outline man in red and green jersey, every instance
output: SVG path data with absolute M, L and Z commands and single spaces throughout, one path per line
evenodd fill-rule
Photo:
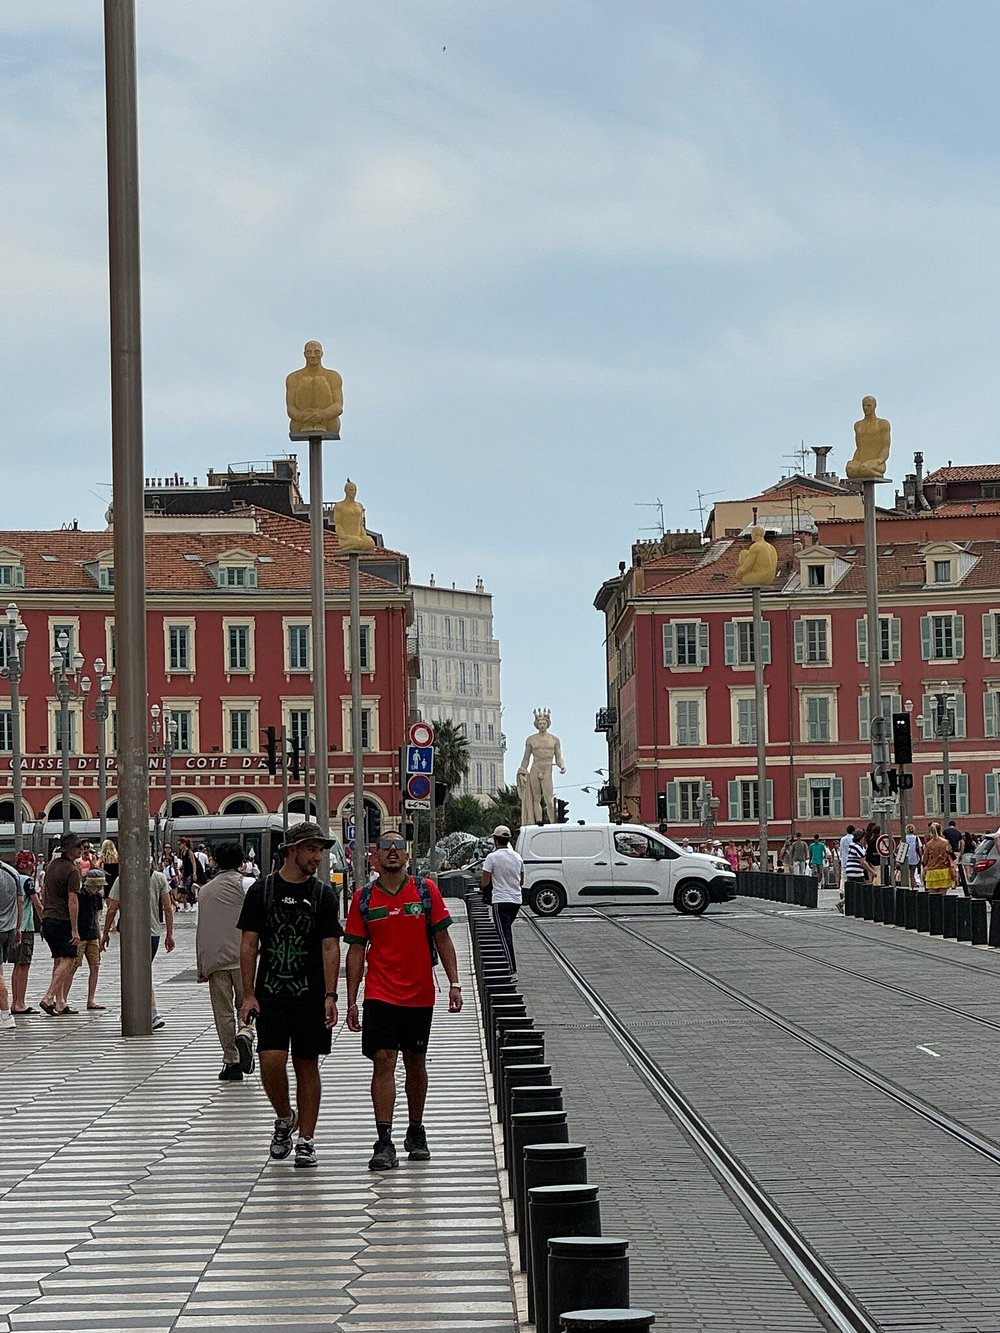
M 374 885 L 354 892 L 344 936 L 347 945 L 347 1025 L 353 1031 L 362 1033 L 362 1053 L 374 1063 L 371 1090 L 378 1138 L 368 1167 L 373 1170 L 391 1169 L 399 1164 L 392 1138 L 392 1120 L 396 1092 L 395 1075 L 398 1053 L 402 1049 L 409 1122 L 404 1146 L 411 1160 L 426 1161 L 431 1157 L 422 1120 L 427 1088 L 426 1058 L 435 994 L 432 947 L 436 949 L 449 980 L 449 1012 L 461 1012 L 462 995 L 454 946 L 447 932 L 452 920 L 435 882 L 407 875 L 406 843 L 400 832 L 388 830 L 378 839 L 375 856 L 379 874 Z M 357 997 L 367 960 L 363 1019 L 359 1017 Z

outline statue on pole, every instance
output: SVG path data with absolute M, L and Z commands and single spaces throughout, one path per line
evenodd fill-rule
M 876 416 L 876 399 L 869 395 L 862 399 L 863 416 L 854 426 L 856 446 L 854 455 L 845 468 L 847 477 L 857 480 L 880 480 L 884 478 L 890 449 L 890 423 Z
M 536 709 L 534 713 L 536 732 L 527 738 L 523 756 L 516 776 L 517 788 L 521 801 L 521 826 L 555 822 L 555 805 L 552 774 L 553 764 L 558 766 L 560 773 L 566 773 L 559 738 L 550 732 L 551 717 L 548 709 Z
M 306 343 L 304 348 L 305 366 L 286 376 L 286 408 L 289 418 L 289 433 L 292 440 L 318 438 L 340 440 L 340 420 L 343 409 L 343 383 L 340 374 L 322 365 L 323 346 L 315 340 Z
M 765 529 L 756 523 L 751 530 L 751 544 L 740 552 L 737 570 L 737 581 L 744 586 L 769 586 L 774 580 L 777 567 L 777 549 L 765 540 Z
M 341 550 L 348 551 L 371 550 L 375 548 L 375 541 L 366 531 L 364 506 L 356 500 L 357 486 L 348 478 L 346 482 L 344 499 L 335 503 L 333 507 L 334 525 Z

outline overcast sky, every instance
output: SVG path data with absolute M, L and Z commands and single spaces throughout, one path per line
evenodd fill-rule
M 147 0 L 138 7 L 146 474 L 204 476 L 207 468 L 288 451 L 282 382 L 314 337 L 346 381 L 342 444 L 326 446 L 327 499 L 352 475 L 373 527 L 410 556 L 413 577 L 494 592 L 511 781 L 535 705 L 549 705 L 570 767 L 564 782 L 574 818 L 594 809 L 579 790 L 607 760 L 592 720 L 604 700 L 602 621 L 591 605 L 597 587 L 657 521 L 658 498 L 668 527 L 698 526 L 698 493 L 750 494 L 780 475 L 801 443 L 833 445 L 832 465 L 842 472 L 865 392 L 892 423 L 895 478 L 922 448 L 929 469 L 948 460 L 996 461 L 1000 189 L 998 163 L 1000 8 L 994 1 L 669 0 Z M 0 195 L 3 199 L 0 382 L 6 477 L 0 492 L 0 527 L 102 526 L 110 479 L 102 6 L 95 0 L 5 0 L 0 9 Z

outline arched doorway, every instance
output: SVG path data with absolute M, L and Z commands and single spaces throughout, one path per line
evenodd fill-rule
M 15 805 L 13 800 L 8 800 L 0 801 L 0 823 L 14 823 Z M 33 819 L 32 812 L 22 803 L 22 815 L 23 819 L 29 821 Z
M 260 804 L 246 797 L 238 797 L 230 800 L 221 808 L 220 814 L 229 816 L 242 815 L 253 815 L 265 813 Z
M 117 820 L 118 816 L 118 802 L 116 799 L 108 802 L 106 809 L 107 818 L 110 820 Z
M 90 818 L 89 812 L 75 800 L 71 799 L 69 805 L 69 819 L 74 820 L 85 820 Z M 61 822 L 64 817 L 61 798 L 53 804 L 48 811 L 46 817 L 49 822 Z
M 192 800 L 181 797 L 172 799 L 172 810 L 173 816 L 200 816 L 204 814 L 203 808 Z
M 305 799 L 301 795 L 290 799 L 287 806 L 289 814 L 296 814 L 304 817 L 315 818 L 317 814 L 317 807 L 310 797 L 307 812 Z

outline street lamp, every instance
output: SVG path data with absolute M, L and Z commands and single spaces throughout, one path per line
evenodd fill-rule
M 160 719 L 161 707 L 155 703 L 149 710 L 152 720 L 152 729 L 155 747 L 160 748 L 164 758 L 164 785 L 165 819 L 172 818 L 172 757 L 174 752 L 179 722 L 173 717 L 169 706 L 163 705 L 162 744 L 160 743 L 161 729 Z
M 21 852 L 23 844 L 22 768 L 19 684 L 24 672 L 24 652 L 29 630 L 20 620 L 20 613 L 16 603 L 10 602 L 6 609 L 6 621 L 3 625 L 4 645 L 4 665 L 0 670 L 0 676 L 10 682 L 12 775 L 14 815 L 14 852 Z
M 100 657 L 94 660 L 94 669 L 97 676 L 98 690 L 93 711 L 88 711 L 86 715 L 97 723 L 98 774 L 100 841 L 102 846 L 107 837 L 107 772 L 106 749 L 106 724 L 110 708 L 109 695 L 113 685 L 113 678 L 105 672 L 105 663 Z M 89 696 L 91 685 L 90 679 L 84 675 L 80 683 L 83 693 Z
M 952 812 L 952 805 L 949 760 L 949 738 L 955 734 L 955 715 L 951 705 L 955 694 L 949 690 L 947 682 L 942 681 L 935 696 L 935 735 L 941 740 L 942 750 L 942 810 L 944 818 L 950 818 Z
M 56 639 L 57 650 L 50 655 L 50 669 L 59 703 L 58 742 L 62 783 L 62 830 L 65 835 L 70 832 L 69 704 L 71 700 L 80 697 L 76 679 L 84 663 L 83 654 L 77 651 L 70 658 L 68 652 L 69 638 L 64 630 L 59 632 Z
M 700 821 L 705 830 L 707 838 L 711 840 L 720 804 L 720 799 L 714 795 L 711 782 L 703 782 L 701 789 L 701 793 L 698 801 Z

